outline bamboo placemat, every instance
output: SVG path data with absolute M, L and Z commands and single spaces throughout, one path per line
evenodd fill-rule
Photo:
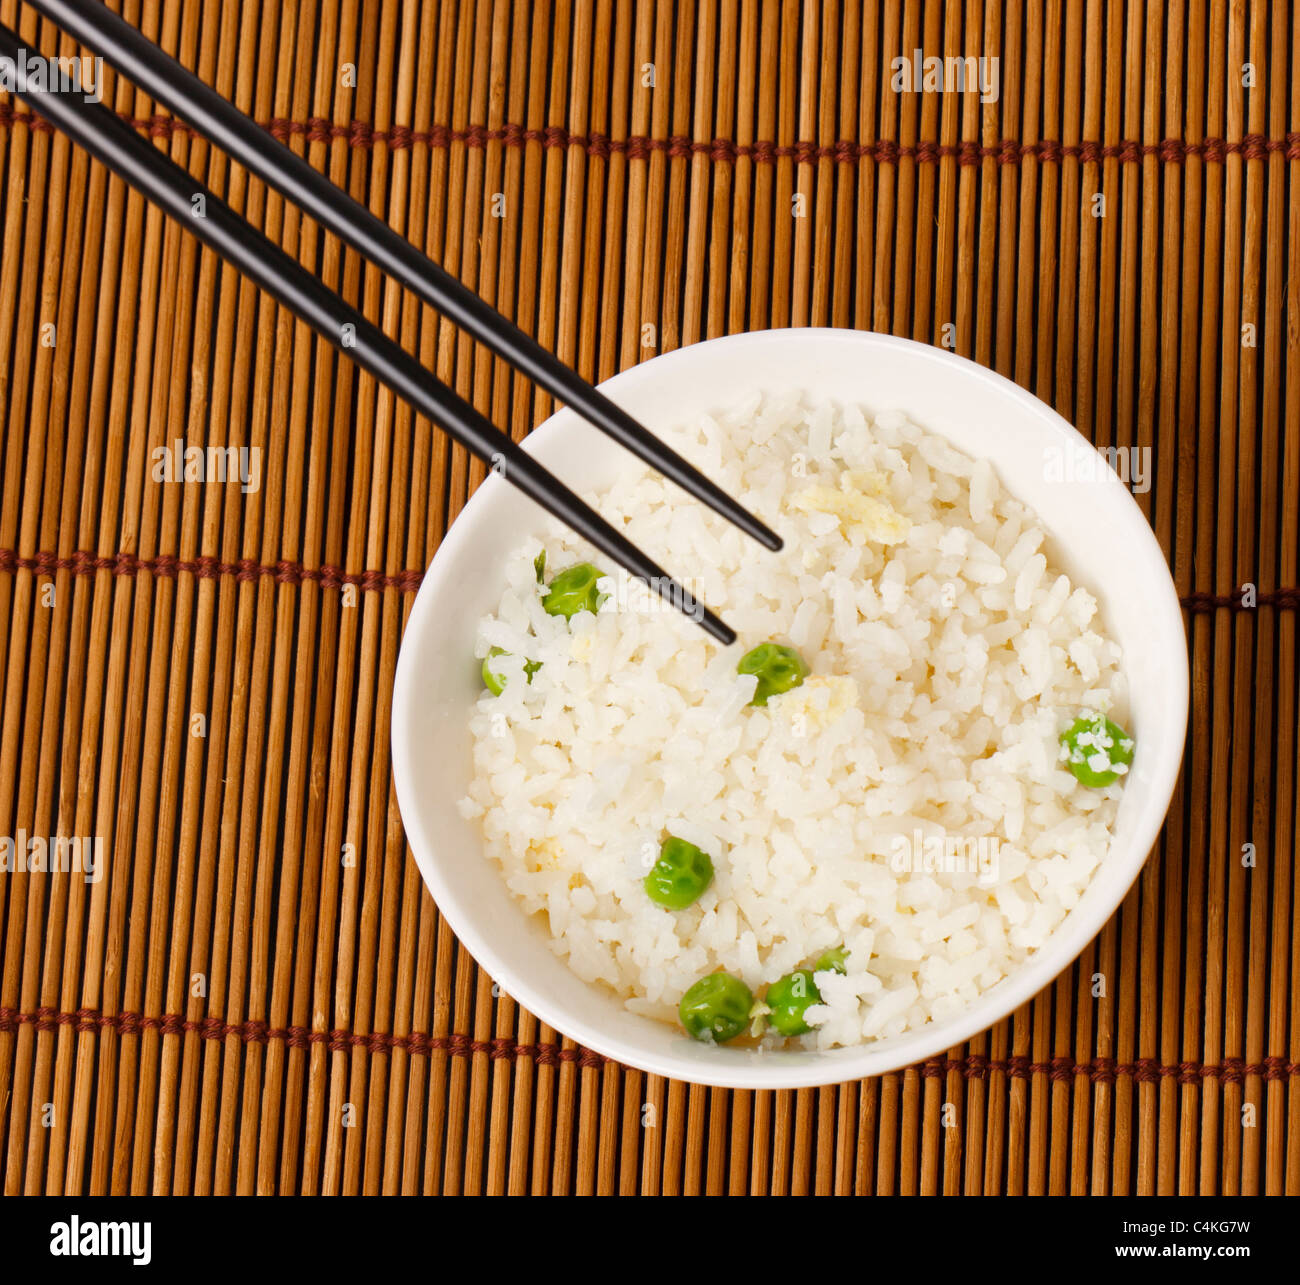
M 1185 598 L 1194 701 L 1184 773 L 1158 848 L 1121 911 L 1069 972 L 1006 1023 L 907 1073 L 815 1091 L 731 1094 L 648 1078 L 573 1046 L 495 990 L 439 918 L 408 854 L 389 779 L 389 699 L 401 629 L 423 569 L 483 471 L 68 144 L 0 94 L 0 432 L 4 433 L 0 514 L 0 825 L 5 835 L 104 837 L 105 877 L 0 875 L 0 1145 L 7 1192 L 1275 1192 L 1300 1190 L 1300 940 L 1296 932 L 1298 514 L 1300 480 L 1300 14 L 1285 3 L 1082 2 L 589 3 L 123 0 L 127 16 L 591 379 L 700 338 L 773 325 L 852 325 L 949 346 L 1031 388 L 1102 446 L 1148 448 L 1151 484 L 1140 495 Z M 110 74 L 106 100 L 517 436 L 547 416 L 551 403 Z M 154 481 L 155 450 L 177 441 L 259 449 L 261 484 Z M 997 58 L 999 94 L 899 92 L 893 58 Z M 14 0 L 0 0 L 0 18 L 48 54 L 58 40 Z

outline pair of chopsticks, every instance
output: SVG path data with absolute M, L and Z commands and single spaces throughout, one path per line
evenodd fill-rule
M 369 373 L 636 578 L 647 583 L 726 646 L 736 640 L 730 628 L 488 420 L 343 300 L 101 103 L 87 102 L 83 95 L 17 85 L 16 95 Z M 768 548 L 780 549 L 781 538 L 629 415 L 411 244 L 103 4 L 101 0 L 27 0 L 38 10 L 296 206 L 627 449 Z M 19 62 L 25 47 L 17 34 L 0 25 L 0 57 Z

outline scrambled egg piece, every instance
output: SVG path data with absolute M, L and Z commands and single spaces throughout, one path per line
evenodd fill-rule
M 845 712 L 856 706 L 858 699 L 857 685 L 852 677 L 842 675 L 814 676 L 807 677 L 801 686 L 781 695 L 779 699 L 771 702 L 768 707 L 792 725 L 801 720 L 805 734 L 812 734 L 832 725 Z
M 558 868 L 560 859 L 564 853 L 564 847 L 554 838 L 546 838 L 539 841 L 530 843 L 527 850 L 528 864 L 535 871 Z
M 837 516 L 846 532 L 858 529 L 869 539 L 884 545 L 896 544 L 904 540 L 910 523 L 882 498 L 887 490 L 887 481 L 882 474 L 846 471 L 840 475 L 840 490 L 824 485 L 812 486 L 795 495 L 790 502 L 792 508 L 805 513 L 821 512 Z

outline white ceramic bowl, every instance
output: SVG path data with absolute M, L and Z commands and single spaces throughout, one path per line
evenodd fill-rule
M 484 483 L 449 530 L 418 593 L 402 644 L 393 699 L 392 746 L 395 783 L 405 829 L 422 876 L 453 931 L 500 986 L 540 1019 L 585 1046 L 633 1067 L 689 1081 L 741 1088 L 791 1088 L 835 1083 L 898 1069 L 959 1044 L 1012 1012 L 1060 974 L 1108 920 L 1139 873 L 1163 822 L 1181 761 L 1188 705 L 1186 643 L 1180 608 L 1163 554 L 1133 497 L 1109 468 L 1092 481 L 1060 482 L 1046 459 L 1081 459 L 1087 441 L 1044 403 L 991 371 L 933 347 L 871 333 L 824 328 L 738 334 L 675 351 L 623 372 L 602 389 L 654 430 L 733 404 L 754 389 L 799 390 L 876 410 L 898 409 L 971 455 L 988 457 L 1008 490 L 1036 511 L 1051 533 L 1057 564 L 1099 596 L 1109 633 L 1120 643 L 1131 691 L 1130 728 L 1138 740 L 1135 761 L 1125 783 L 1111 850 L 1098 876 L 1055 934 L 1025 965 L 951 1019 L 872 1044 L 829 1051 L 763 1052 L 698 1044 L 670 1025 L 631 1014 L 609 993 L 579 979 L 549 947 L 542 922 L 526 916 L 483 851 L 479 831 L 457 811 L 471 772 L 470 708 L 482 689 L 473 655 L 477 621 L 499 601 L 503 561 L 529 534 L 540 534 L 547 520 L 543 511 L 495 476 Z M 565 408 L 530 435 L 525 448 L 582 494 L 641 464 Z

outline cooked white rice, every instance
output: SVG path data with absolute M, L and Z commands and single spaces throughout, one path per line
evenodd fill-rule
M 1055 569 L 1036 515 L 1006 495 L 987 461 L 974 461 L 894 412 L 868 420 L 858 408 L 759 396 L 672 438 L 672 443 L 785 537 L 785 551 L 773 556 L 654 474 L 638 470 L 593 500 L 603 514 L 729 621 L 741 641 L 725 650 L 622 574 L 609 577 L 601 611 L 565 618 L 544 613 L 533 560 L 544 546 L 549 575 L 582 559 L 609 564 L 557 525 L 508 561 L 499 608 L 480 623 L 478 656 L 497 646 L 509 653 L 505 692 L 480 698 L 472 716 L 475 775 L 462 811 L 481 820 L 486 851 L 527 911 L 544 916 L 554 948 L 581 978 L 610 987 L 633 1011 L 675 1022 L 679 997 L 700 976 L 721 968 L 741 977 L 754 992 L 841 943 L 849 948 L 848 974 L 817 973 L 823 1003 L 807 1010 L 814 1031 L 797 1042 L 825 1048 L 887 1037 L 952 1015 L 1023 962 L 1062 922 L 1105 857 L 1122 784 L 1088 790 L 1061 766 L 1058 736 L 1082 710 L 1125 712 L 1119 648 L 1103 635 L 1094 597 Z M 717 875 L 697 904 L 675 913 L 650 901 L 641 883 L 667 832 L 692 842 L 711 855 Z M 755 679 L 735 672 L 742 654 L 769 639 L 797 647 L 813 671 L 801 687 L 751 708 Z M 542 662 L 531 683 L 523 682 L 523 658 Z

